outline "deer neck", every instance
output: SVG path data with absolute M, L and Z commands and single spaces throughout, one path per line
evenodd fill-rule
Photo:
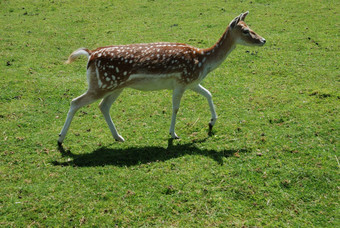
M 227 57 L 236 46 L 236 43 L 231 34 L 229 27 L 228 26 L 226 30 L 224 33 L 221 37 L 217 42 L 216 44 L 209 48 L 205 49 L 204 50 L 204 55 L 205 55 L 207 59 L 206 64 L 208 71 L 209 72 L 210 72 L 217 68 Z

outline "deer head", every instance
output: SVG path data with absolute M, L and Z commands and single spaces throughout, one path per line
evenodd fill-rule
M 251 29 L 250 29 L 244 21 L 246 16 L 249 14 L 249 11 L 246 12 L 241 14 L 232 20 L 229 25 L 229 29 L 233 38 L 235 39 L 236 44 L 240 44 L 250 46 L 263 46 L 266 42 L 266 40 Z

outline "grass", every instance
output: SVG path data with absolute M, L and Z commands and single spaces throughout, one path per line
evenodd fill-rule
M 339 227 L 339 75 L 339 3 L 335 1 L 214 1 L 193 0 L 183 1 L 106 1 L 4 1 L 0 2 L 1 33 L 0 38 L 0 106 L 0 158 L 0 225 L 5 227 L 42 226 L 128 226 L 199 227 L 205 226 L 330 227 Z M 94 48 L 105 45 L 165 41 L 182 42 L 201 47 L 213 46 L 233 18 L 246 10 L 251 11 L 246 22 L 268 41 L 262 48 L 238 47 L 218 69 L 210 74 L 202 84 L 212 92 L 219 117 L 212 136 L 207 135 L 210 113 L 205 99 L 189 91 L 183 97 L 176 128 L 181 140 L 173 141 L 168 138 L 171 110 L 171 91 L 147 92 L 125 90 L 113 106 L 111 113 L 121 135 L 126 139 L 125 143 L 115 143 L 96 103 L 81 110 L 75 117 L 62 149 L 57 148 L 57 136 L 63 125 L 71 99 L 86 91 L 85 58 L 70 65 L 62 64 L 71 52 L 80 47 Z

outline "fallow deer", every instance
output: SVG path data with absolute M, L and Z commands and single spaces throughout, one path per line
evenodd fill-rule
M 248 13 L 248 11 L 234 18 L 216 44 L 209 48 L 203 49 L 180 43 L 159 43 L 137 44 L 113 46 L 102 47 L 92 50 L 81 48 L 72 53 L 69 57 L 67 63 L 70 63 L 83 54 L 88 57 L 87 70 L 88 89 L 86 93 L 72 100 L 65 124 L 59 136 L 58 144 L 61 145 L 65 137 L 75 113 L 82 107 L 103 98 L 99 106 L 104 117 L 115 140 L 123 143 L 124 139 L 118 132 L 109 114 L 110 107 L 124 89 L 129 88 L 146 91 L 166 89 L 173 90 L 172 99 L 172 115 L 170 129 L 170 134 L 172 138 L 177 139 L 179 138 L 175 132 L 175 128 L 176 116 L 180 106 L 181 97 L 186 90 L 189 89 L 203 96 L 207 99 L 210 109 L 211 115 L 211 119 L 209 123 L 209 130 L 211 131 L 217 119 L 211 93 L 199 84 L 208 74 L 219 66 L 236 46 L 237 44 L 261 46 L 265 44 L 266 40 L 257 34 L 246 25 L 244 20 Z

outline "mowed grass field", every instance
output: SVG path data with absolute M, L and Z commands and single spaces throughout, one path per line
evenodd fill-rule
M 339 158 L 339 110 L 340 94 L 339 47 L 340 5 L 338 1 L 277 0 L 227 1 L 207 0 L 165 1 L 158 0 L 78 1 L 31 1 L 1 0 L 0 5 L 0 125 L 0 227 L 108 226 L 129 227 L 146 226 L 169 227 L 254 227 L 339 227 Z M 82 109 L 76 114 L 62 148 L 57 147 L 58 135 L 64 123 L 71 100 L 86 91 L 86 59 L 82 58 L 70 65 L 63 64 L 70 53 L 80 47 L 94 49 L 101 46 L 164 41 L 185 43 L 202 48 L 212 46 L 220 37 L 231 20 L 246 10 L 251 11 L 246 20 L 248 25 L 268 41 L 264 47 L 237 47 L 220 67 L 209 75 L 202 83 L 212 94 L 219 117 L 212 134 L 208 136 L 209 109 L 206 99 L 188 90 L 183 96 L 176 127 L 180 140 L 170 141 L 168 133 L 171 116 L 171 91 L 141 92 L 127 88 L 113 105 L 111 111 L 112 118 L 126 142 L 118 143 L 114 141 L 96 102 Z

